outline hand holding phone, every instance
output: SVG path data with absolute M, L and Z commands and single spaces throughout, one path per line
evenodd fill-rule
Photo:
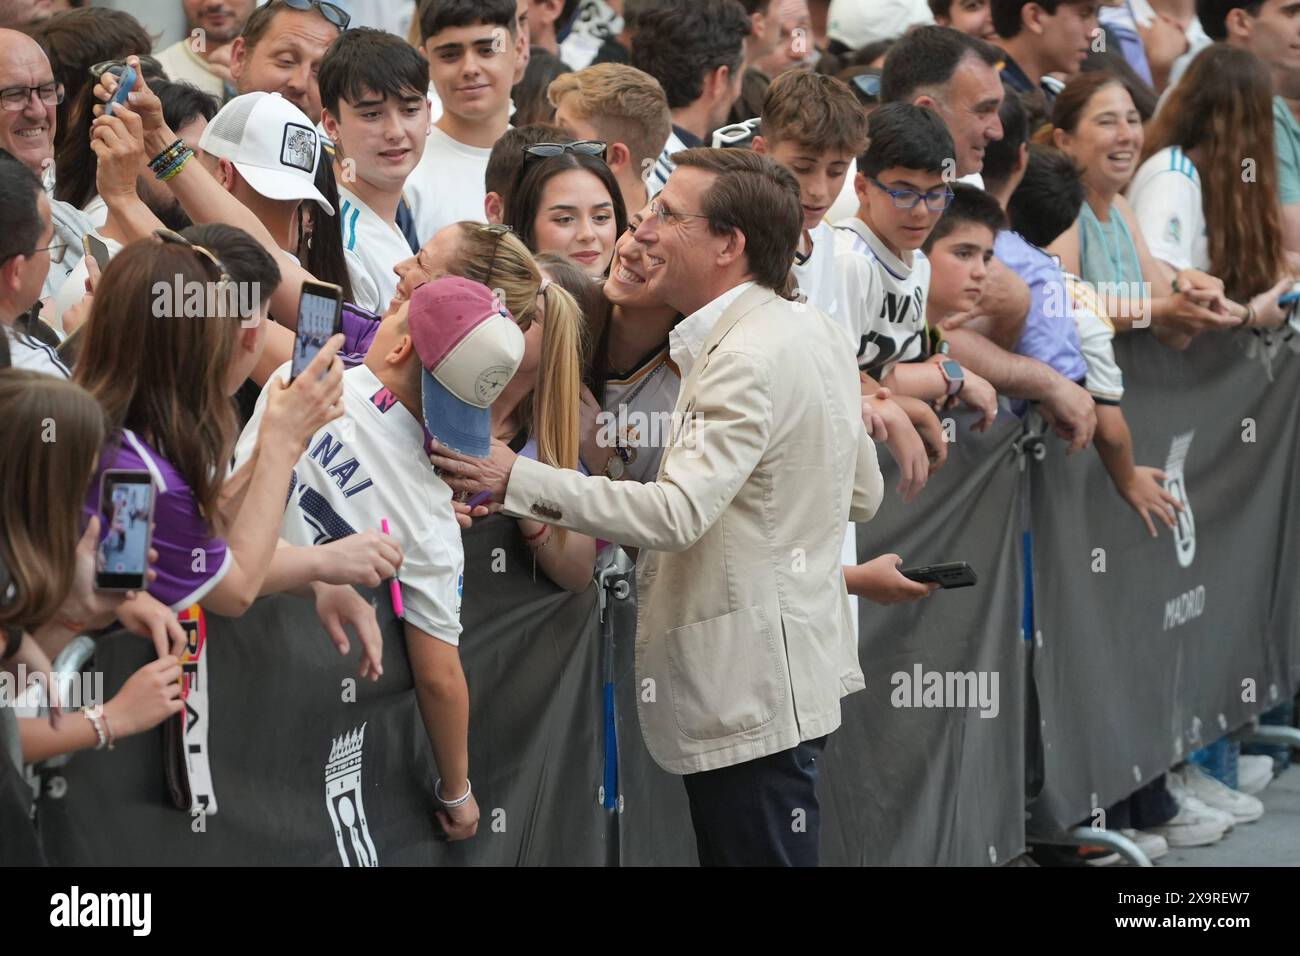
M 924 583 L 934 583 L 945 589 L 968 587 L 977 584 L 977 576 L 966 561 L 905 569 L 899 573 L 911 580 Z
M 333 335 L 341 331 L 342 289 L 337 284 L 310 281 L 303 281 L 299 304 L 297 326 L 291 366 L 290 380 L 296 379 L 312 361 Z
M 94 260 L 101 274 L 105 271 L 111 258 L 111 255 L 107 246 L 104 242 L 91 233 L 83 235 L 83 249 L 86 257 Z
M 99 591 L 122 591 L 145 590 L 153 525 L 155 491 L 149 471 L 143 470 L 110 469 L 104 473 L 100 490 L 101 536 L 97 550 L 95 589 Z
M 126 65 L 117 76 L 118 85 L 114 93 L 104 109 L 104 114 L 111 116 L 116 106 L 125 103 L 136 82 L 137 75 L 133 67 Z

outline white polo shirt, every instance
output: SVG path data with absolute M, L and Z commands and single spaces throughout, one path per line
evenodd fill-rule
M 379 530 L 385 517 L 405 556 L 399 574 L 406 621 L 425 633 L 456 646 L 461 629 L 459 619 L 464 560 L 460 529 L 451 506 L 452 490 L 438 477 L 424 450 L 424 427 L 363 364 L 344 372 L 344 415 L 316 432 L 294 470 L 280 535 L 291 544 L 303 546 L 324 544 L 367 529 Z M 236 469 L 249 459 L 254 447 L 268 395 L 265 388 L 236 447 Z M 269 379 L 267 388 L 288 376 L 288 362 Z
M 350 278 L 355 275 L 354 260 L 368 280 L 360 283 L 353 279 L 355 304 L 382 314 L 390 303 L 397 288 L 398 277 L 394 270 L 396 264 L 412 255 L 411 248 L 395 223 L 387 222 L 351 191 L 339 185 L 340 221 L 343 247 L 348 258 Z M 374 296 L 374 306 L 361 300 Z

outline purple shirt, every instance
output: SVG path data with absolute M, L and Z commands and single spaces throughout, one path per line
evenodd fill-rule
M 152 475 L 155 497 L 152 546 L 158 553 L 158 561 L 150 566 L 158 575 L 148 587 L 149 594 L 177 612 L 201 601 L 229 570 L 232 559 L 224 540 L 211 534 L 191 490 L 174 466 L 131 431 L 123 429 L 119 444 L 110 440 L 101 458 L 99 469 L 88 495 L 85 512 L 87 516 L 100 513 L 102 538 L 108 534 L 108 517 L 98 511 L 102 473 L 108 469 L 145 470 Z
M 1078 382 L 1086 377 L 1087 365 L 1083 355 L 1070 301 L 1058 263 L 1049 255 L 1029 243 L 1014 231 L 1007 229 L 998 233 L 994 249 L 996 257 L 1028 285 L 1031 295 L 1031 303 L 1023 333 L 1016 346 L 1016 352 L 1043 362 L 1071 381 Z

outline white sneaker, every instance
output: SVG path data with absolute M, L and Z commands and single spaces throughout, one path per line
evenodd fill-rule
M 1243 754 L 1238 757 L 1238 789 L 1242 794 L 1252 795 L 1262 791 L 1273 780 L 1274 770 L 1274 761 L 1272 757 L 1267 755 L 1255 755 Z
M 1217 842 L 1231 826 L 1232 815 L 1209 807 L 1189 793 L 1179 774 L 1171 771 L 1166 776 L 1168 790 L 1179 807 L 1177 815 L 1166 823 L 1148 828 L 1145 832 L 1155 834 L 1164 838 L 1168 847 L 1191 847 L 1208 845 Z
M 1188 762 L 1178 771 L 1173 771 L 1180 776 L 1189 793 L 1210 807 L 1230 814 L 1235 822 L 1244 823 L 1256 821 L 1262 817 L 1264 810 L 1262 802 L 1255 797 L 1242 793 L 1227 786 L 1207 773 L 1201 767 Z
M 1122 828 L 1119 832 L 1124 836 L 1133 841 L 1149 860 L 1153 861 L 1166 855 L 1169 849 L 1169 845 L 1166 839 L 1157 833 L 1137 830 L 1129 828 Z

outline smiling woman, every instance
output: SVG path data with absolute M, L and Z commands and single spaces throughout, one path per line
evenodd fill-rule
M 626 212 L 616 180 L 603 160 L 585 153 L 567 150 L 549 158 L 526 157 L 519 186 L 511 194 L 504 219 L 534 253 L 551 252 L 565 255 L 594 279 L 602 278 L 608 270 L 616 238 L 626 227 Z

